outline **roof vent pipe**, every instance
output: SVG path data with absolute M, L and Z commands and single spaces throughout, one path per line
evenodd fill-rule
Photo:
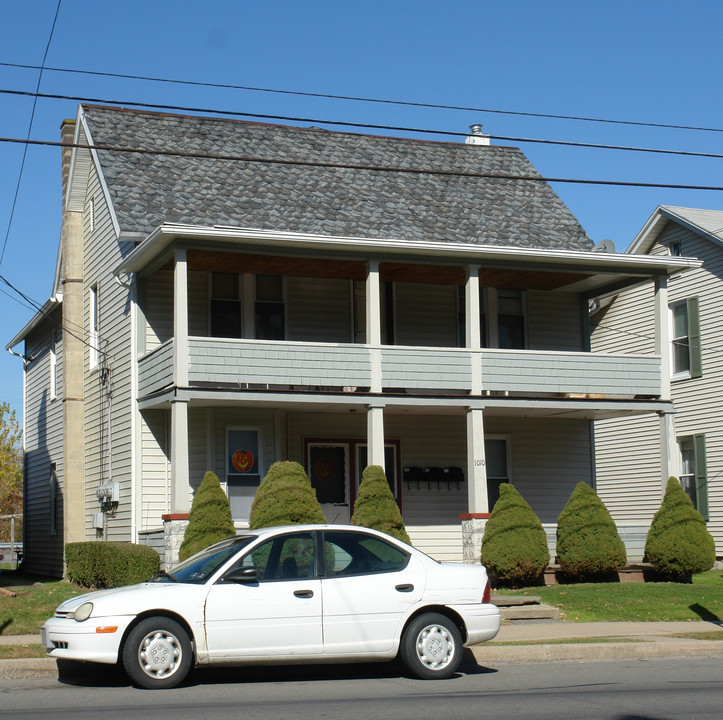
M 471 134 L 465 139 L 465 144 L 483 145 L 490 146 L 490 136 L 483 133 L 481 124 L 474 124 L 469 126 Z

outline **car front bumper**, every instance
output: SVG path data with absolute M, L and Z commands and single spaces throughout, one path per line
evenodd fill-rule
M 46 621 L 41 628 L 41 642 L 45 649 L 47 655 L 55 658 L 114 664 L 118 659 L 120 644 L 126 629 L 133 620 L 133 616 L 107 616 L 103 617 L 91 617 L 80 623 L 72 619 L 53 617 Z

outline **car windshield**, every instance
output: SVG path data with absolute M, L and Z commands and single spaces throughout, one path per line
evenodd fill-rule
M 242 548 L 249 544 L 252 540 L 256 539 L 256 535 L 247 535 L 234 537 L 215 544 L 197 553 L 183 562 L 169 570 L 161 572 L 154 578 L 154 582 L 176 582 L 198 584 L 203 584 L 228 560 L 236 554 Z

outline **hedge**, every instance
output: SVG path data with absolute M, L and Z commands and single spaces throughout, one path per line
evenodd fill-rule
M 152 578 L 160 570 L 160 558 L 157 552 L 148 546 L 121 542 L 88 541 L 84 542 L 68 543 L 65 547 L 68 580 L 83 587 L 102 589 L 134 584 L 146 581 Z

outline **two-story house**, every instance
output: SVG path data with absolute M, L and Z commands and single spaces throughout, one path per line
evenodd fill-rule
M 61 573 L 64 541 L 95 538 L 158 543 L 170 563 L 195 490 L 208 469 L 218 473 L 238 527 L 244 527 L 258 483 L 275 460 L 291 459 L 305 466 L 329 522 L 344 522 L 350 517 L 362 468 L 367 464 L 384 465 L 413 543 L 437 558 L 479 560 L 480 533 L 501 482 L 514 482 L 550 531 L 577 481 L 594 482 L 592 422 L 600 418 L 667 415 L 672 409 L 660 354 L 591 353 L 588 306 L 591 298 L 642 283 L 662 315 L 667 276 L 697 264 L 688 258 L 593 253 L 593 244 L 570 212 L 517 148 L 493 146 L 477 132 L 464 143 L 423 141 L 84 105 L 65 127 L 64 207 L 58 266 L 51 300 L 8 345 L 25 347 L 26 567 L 36 572 Z M 654 328 L 661 348 L 668 342 L 667 318 Z
M 675 440 L 670 446 L 670 474 L 678 477 L 694 504 L 706 520 L 708 529 L 715 539 L 717 557 L 723 556 L 723 410 L 721 390 L 723 386 L 723 351 L 720 346 L 723 330 L 723 211 L 664 206 L 659 206 L 626 250 L 630 255 L 656 257 L 685 257 L 697 259 L 701 265 L 694 270 L 671 277 L 667 289 L 668 299 L 666 311 L 670 337 L 669 350 L 663 358 L 675 410 L 668 433 Z M 640 551 L 653 516 L 660 505 L 664 488 L 661 460 L 655 441 L 660 434 L 660 421 L 652 415 L 629 419 L 608 419 L 594 424 L 597 473 L 597 490 L 616 521 L 637 534 Z M 603 300 L 592 317 L 593 348 L 597 352 L 655 353 L 655 307 L 646 293 L 634 288 Z

